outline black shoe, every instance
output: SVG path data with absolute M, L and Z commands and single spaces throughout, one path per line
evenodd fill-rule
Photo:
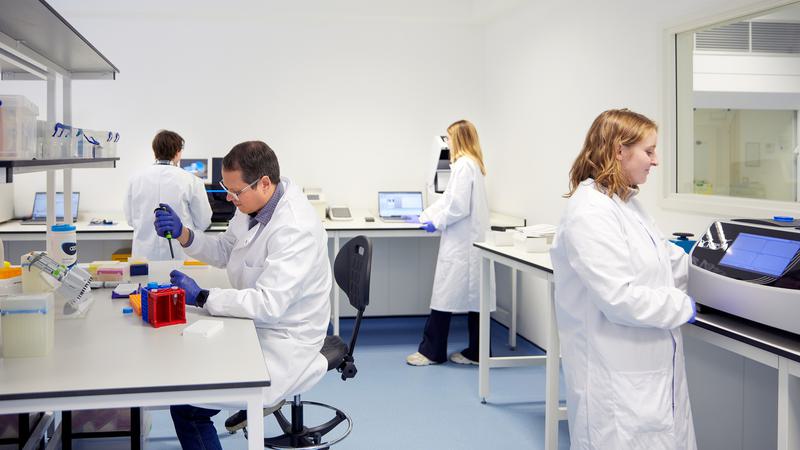
M 247 410 L 240 410 L 225 420 L 225 428 L 230 434 L 234 434 L 239 430 L 247 426 Z M 281 400 L 279 403 L 268 408 L 263 408 L 263 416 L 266 417 L 282 407 L 285 403 L 285 400 Z

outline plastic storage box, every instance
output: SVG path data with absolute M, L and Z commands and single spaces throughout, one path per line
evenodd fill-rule
M 0 296 L 13 295 L 22 293 L 22 272 L 21 267 L 17 266 L 15 267 L 0 267 Z
M 72 158 L 71 149 L 71 142 L 73 130 L 71 126 L 57 122 L 37 121 L 37 132 L 40 148 L 37 152 L 37 158 L 44 159 L 61 159 Z
M 117 157 L 117 145 L 120 139 L 120 133 L 112 131 L 107 131 L 109 132 L 105 132 L 105 139 L 100 141 L 101 148 L 99 150 L 99 155 L 96 151 L 95 157 Z
M 51 352 L 54 341 L 54 299 L 52 293 L 10 296 L 0 298 L 0 328 L 2 332 L 3 348 L 3 358 L 46 356 Z
M 514 242 L 513 243 L 514 231 L 503 231 L 491 230 L 491 234 L 494 245 L 499 246 L 512 246 Z
M 98 147 L 100 146 L 100 141 L 93 136 L 97 133 L 84 129 L 76 128 L 72 134 L 71 143 L 71 157 L 76 158 L 94 158 Z
M 37 125 L 38 107 L 24 96 L 0 96 L 0 159 L 32 159 L 36 158 L 37 138 Z

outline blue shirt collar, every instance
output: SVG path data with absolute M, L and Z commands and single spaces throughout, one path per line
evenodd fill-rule
M 271 219 L 274 213 L 278 203 L 284 193 L 284 189 L 283 185 L 280 181 L 276 184 L 276 188 L 271 198 L 263 208 L 257 213 L 255 217 L 251 217 L 251 228 L 254 224 L 253 221 L 266 225 Z

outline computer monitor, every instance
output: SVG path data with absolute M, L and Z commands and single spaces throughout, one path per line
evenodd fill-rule
M 33 210 L 31 216 L 31 220 L 36 221 L 45 221 L 47 213 L 47 197 L 45 192 L 36 192 L 34 197 Z M 55 208 L 56 218 L 63 220 L 64 216 L 64 201 L 63 192 L 57 192 Z M 80 193 L 78 192 L 72 192 L 72 216 L 73 222 L 77 221 Z
M 208 159 L 186 159 L 182 158 L 180 161 L 180 167 L 185 170 L 204 180 L 208 179 Z
M 404 192 L 378 192 L 379 212 L 379 216 L 384 220 L 401 220 L 421 215 L 423 208 L 423 200 L 421 191 L 408 191 Z
M 213 157 L 212 160 L 212 173 L 211 184 L 218 184 L 222 179 L 221 173 L 222 171 L 222 163 L 223 157 Z
M 211 219 L 212 223 L 226 223 L 234 216 L 236 209 L 235 205 L 227 200 L 227 194 L 219 184 L 205 184 L 208 200 L 212 210 L 212 215 Z

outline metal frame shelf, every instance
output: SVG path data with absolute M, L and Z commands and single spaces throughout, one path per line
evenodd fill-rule
M 70 24 L 44 0 L 0 0 L 0 79 L 5 80 L 45 80 L 47 87 L 47 121 L 53 122 L 57 121 L 56 113 L 57 79 L 62 78 L 62 123 L 72 123 L 72 96 L 71 83 L 73 79 L 115 79 L 119 70 Z M 63 192 L 72 192 L 72 168 L 115 168 L 118 158 L 98 158 L 94 159 L 44 160 L 0 160 L 0 183 L 11 183 L 14 174 L 43 171 L 47 173 L 47 231 L 55 222 L 55 170 L 63 170 Z M 72 210 L 71 195 L 64 195 L 64 211 Z M 72 223 L 72 216 L 68 214 L 63 217 L 66 223 Z
M 51 170 L 93 168 L 115 168 L 119 158 L 115 157 L 113 158 L 73 159 L 32 160 L 0 160 L 0 173 L 5 173 L 4 180 L 8 183 L 12 183 L 14 174 L 32 173 Z

